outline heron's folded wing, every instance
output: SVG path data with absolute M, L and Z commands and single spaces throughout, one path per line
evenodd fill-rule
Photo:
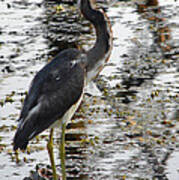
M 81 96 L 83 92 L 84 84 L 84 69 L 77 62 L 76 64 L 69 62 L 64 62 L 60 67 L 52 68 L 48 68 L 48 72 L 40 71 L 34 79 L 31 86 L 29 93 L 26 98 L 24 104 L 20 119 L 19 126 L 14 139 L 14 145 L 15 143 L 14 149 L 21 148 L 25 148 L 28 141 L 41 132 L 46 129 L 56 121 L 57 119 L 62 117 L 68 109 L 78 101 Z

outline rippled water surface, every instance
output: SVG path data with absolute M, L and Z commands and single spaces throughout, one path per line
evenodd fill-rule
M 140 179 L 160 179 L 179 180 L 179 55 L 179 2 L 172 0 L 161 0 L 156 4 L 142 4 L 137 1 L 118 2 L 111 6 L 100 3 L 106 10 L 112 24 L 114 43 L 112 54 L 109 62 L 95 82 L 101 92 L 101 96 L 93 96 L 85 95 L 83 102 L 79 110 L 75 115 L 72 122 L 68 124 L 66 134 L 66 168 L 68 179 Z M 46 167 L 49 163 L 48 154 L 46 148 L 46 143 L 48 139 L 48 130 L 44 132 L 37 138 L 30 142 L 28 151 L 19 155 L 20 161 L 17 165 L 12 150 L 12 140 L 17 124 L 16 120 L 19 114 L 23 100 L 30 83 L 36 72 L 48 62 L 56 54 L 63 49 L 71 47 L 89 49 L 94 41 L 94 31 L 87 21 L 80 17 L 73 4 L 65 1 L 62 3 L 62 7 L 54 1 L 29 0 L 27 1 L 13 0 L 0 1 L 1 10 L 0 15 L 0 120 L 0 177 L 4 180 L 19 180 L 30 176 L 36 179 L 36 167 Z M 58 167 L 58 174 L 60 174 L 60 162 L 58 149 L 60 133 L 57 128 L 55 139 L 55 149 L 56 163 Z

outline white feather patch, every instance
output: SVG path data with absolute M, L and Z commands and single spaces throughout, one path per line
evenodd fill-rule
M 31 119 L 32 115 L 33 115 L 38 112 L 41 106 L 41 103 L 38 103 L 37 105 L 30 110 L 27 116 L 23 121 L 21 119 L 18 125 L 18 128 L 21 129 L 23 128 L 26 122 L 30 119 Z

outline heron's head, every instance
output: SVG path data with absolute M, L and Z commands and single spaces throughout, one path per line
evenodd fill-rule
M 95 7 L 96 1 L 97 0 L 78 0 L 77 3 L 77 4 L 79 8 L 80 9 L 85 6 L 90 6 Z

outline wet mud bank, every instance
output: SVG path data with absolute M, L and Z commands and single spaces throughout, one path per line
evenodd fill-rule
M 102 3 L 98 5 L 104 7 L 111 21 L 114 37 L 114 46 L 109 62 L 94 83 L 101 92 L 101 96 L 93 96 L 85 95 L 82 105 L 73 118 L 72 122 L 68 124 L 66 135 L 66 167 L 68 179 L 150 179 L 160 179 L 179 180 L 179 174 L 179 93 L 179 5 L 179 1 L 167 1 L 162 0 L 151 3 L 140 3 L 136 1 L 118 2 L 112 6 Z M 12 140 L 17 124 L 16 120 L 19 114 L 23 100 L 31 80 L 37 71 L 49 61 L 55 54 L 63 49 L 71 47 L 89 49 L 95 40 L 93 28 L 75 9 L 73 2 L 58 3 L 54 1 L 29 0 L 23 1 L 1 1 L 0 24 L 0 33 L 1 37 L 0 44 L 0 157 L 1 163 L 0 176 L 3 180 L 36 179 L 40 174 L 46 177 L 51 177 L 46 147 L 49 131 L 46 131 L 30 142 L 28 151 L 20 154 L 20 162 L 16 165 L 14 153 L 12 151 Z M 60 132 L 57 128 L 55 139 L 55 149 L 56 163 L 58 167 L 58 172 L 60 176 L 59 141 Z

